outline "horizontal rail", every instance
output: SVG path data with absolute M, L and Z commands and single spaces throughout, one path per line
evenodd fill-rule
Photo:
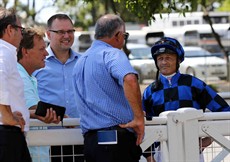
M 143 152 L 155 142 L 157 141 L 161 142 L 163 154 L 169 162 L 178 161 L 189 161 L 199 158 L 198 153 L 199 152 L 198 137 L 212 137 L 216 143 L 218 143 L 223 149 L 230 150 L 229 139 L 225 137 L 230 137 L 230 112 L 207 112 L 203 113 L 201 110 L 197 110 L 193 108 L 182 108 L 176 111 L 169 111 L 161 113 L 159 117 L 153 117 L 151 121 L 145 121 L 145 136 L 141 144 Z M 61 127 L 62 123 L 56 124 L 46 124 L 42 122 L 35 119 L 31 119 L 30 122 L 31 130 L 27 134 L 26 138 L 29 146 L 41 146 L 74 145 L 83 145 L 84 141 L 82 133 L 80 126 L 80 118 L 64 118 L 63 123 L 64 128 Z M 39 127 L 43 127 L 41 126 L 48 127 L 52 126 L 52 129 L 41 130 Z M 66 128 L 66 126 L 75 126 L 75 128 Z M 223 159 L 225 158 L 223 155 L 219 158 Z M 191 140 L 194 142 L 191 145 Z M 38 130 L 34 129 L 38 128 Z M 183 138 L 188 137 L 190 138 Z
M 217 93 L 223 98 L 226 99 L 230 99 L 230 91 L 229 92 L 221 92 Z M 230 88 L 229 86 L 229 91 L 230 89 Z

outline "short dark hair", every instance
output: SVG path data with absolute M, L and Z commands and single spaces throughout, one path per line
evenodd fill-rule
M 112 14 L 107 14 L 105 15 L 98 19 L 98 20 L 95 26 L 95 39 L 100 39 L 106 37 L 112 37 L 114 34 L 120 27 L 125 25 L 123 20 L 120 17 L 120 16 Z
M 16 10 L 12 8 L 8 9 L 6 9 L 2 7 L 0 7 L 0 38 L 2 38 L 5 30 L 9 24 L 14 25 L 16 25 L 17 21 Z
M 47 23 L 47 27 L 50 29 L 52 26 L 53 21 L 56 19 L 69 20 L 73 26 L 73 23 L 71 19 L 68 15 L 64 14 L 56 14 L 52 16 L 48 19 Z
M 23 32 L 23 37 L 20 43 L 20 45 L 17 53 L 17 57 L 18 61 L 23 58 L 22 52 L 22 48 L 28 49 L 32 49 L 34 46 L 34 37 L 36 37 L 40 39 L 44 39 L 43 38 L 45 35 L 44 29 L 41 27 L 35 27 L 33 28 L 26 28 Z

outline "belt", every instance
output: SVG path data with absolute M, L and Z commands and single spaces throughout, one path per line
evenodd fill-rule
M 84 135 L 84 136 L 88 134 L 95 133 L 99 131 L 106 130 L 117 130 L 119 132 L 131 132 L 125 128 L 121 128 L 120 126 L 116 125 L 114 126 L 113 126 L 105 128 L 96 129 L 87 131 Z
M 0 125 L 0 131 L 15 131 L 19 132 L 17 131 L 21 132 L 21 128 L 20 128 L 16 126 L 4 125 Z

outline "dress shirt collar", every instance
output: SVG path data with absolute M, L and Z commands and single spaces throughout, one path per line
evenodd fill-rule
M 45 58 L 50 59 L 48 58 L 53 57 L 57 59 L 53 51 L 50 46 L 51 45 L 49 45 L 46 50 L 47 50 L 47 51 L 49 55 Z M 75 58 L 77 58 L 81 55 L 75 52 L 70 48 L 70 58 L 68 59 L 73 60 Z
M 16 53 L 17 56 L 17 48 L 13 45 L 6 41 L 2 39 L 0 39 L 0 44 L 4 45 L 10 48 L 8 49 L 10 50 L 15 53 Z
M 173 84 L 177 82 L 180 76 L 180 72 L 178 70 L 177 72 L 171 75 L 170 76 L 171 77 L 170 80 L 170 84 Z M 168 77 L 170 77 L 168 76 L 165 76 L 161 74 L 160 77 L 161 80 L 163 84 L 169 83 Z
M 109 47 L 113 47 L 111 45 L 103 41 L 99 40 L 94 40 L 92 44 L 92 46 L 104 45 Z

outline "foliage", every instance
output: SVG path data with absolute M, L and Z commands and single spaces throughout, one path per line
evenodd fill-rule
M 230 0 L 225 0 L 222 4 L 220 8 L 217 10 L 222 11 L 230 11 Z
M 7 3 L 8 5 L 9 0 L 1 0 L 0 3 L 1 1 L 0 6 L 1 7 L 7 8 L 6 7 Z
M 126 5 L 127 9 L 134 13 L 136 13 L 134 14 L 140 18 L 146 18 L 155 20 L 154 15 L 154 13 L 160 13 L 165 12 L 170 13 L 173 11 L 177 11 L 177 6 L 175 2 L 168 1 L 156 0 L 154 2 L 150 0 L 139 1 L 131 0 L 127 0 L 126 3 Z M 182 5 L 180 6 L 184 8 L 182 10 L 188 11 L 188 7 L 186 4 L 185 7 Z
M 96 0 L 96 3 L 99 3 L 104 4 L 104 13 L 112 12 L 115 13 L 119 13 L 123 19 L 127 22 L 132 22 L 143 23 L 147 24 L 147 22 L 151 20 L 155 20 L 154 14 L 157 13 L 167 13 L 178 12 L 184 15 L 185 17 L 185 12 L 189 12 L 196 11 L 202 7 L 200 6 L 206 6 L 208 11 L 212 11 L 215 10 L 214 4 L 218 3 L 222 4 L 224 0 L 154 0 L 155 1 L 149 0 Z M 95 0 L 82 0 L 88 4 L 95 4 Z M 230 1 L 230 0 L 225 0 L 226 1 Z
M 52 6 L 56 6 L 60 11 L 68 13 L 74 21 L 76 26 L 81 26 L 85 31 L 90 26 L 94 25 L 98 17 L 106 13 L 114 13 L 118 14 L 127 22 L 135 22 L 141 24 L 147 24 L 151 19 L 155 20 L 154 15 L 156 13 L 166 13 L 179 12 L 183 14 L 189 11 L 196 11 L 201 6 L 206 6 L 208 10 L 214 10 L 215 8 L 213 4 L 218 3 L 222 4 L 221 7 L 221 12 L 225 9 L 230 10 L 230 0 L 153 0 L 92 0 L 52 0 L 52 3 L 48 5 L 46 3 L 39 11 L 35 11 L 35 0 L 27 0 L 27 4 L 22 4 L 20 0 L 14 0 L 14 7 L 19 11 L 25 15 L 25 20 L 30 20 L 35 21 L 35 16 L 44 8 Z M 0 0 L 0 6 L 6 7 L 10 0 Z M 28 3 L 33 4 L 32 6 Z
M 185 17 L 185 12 L 189 12 L 196 11 L 200 8 L 204 8 L 204 7 L 209 11 L 214 11 L 215 9 L 214 5 L 217 3 L 221 3 L 220 4 L 224 1 L 222 0 L 153 0 L 155 1 L 149 0 L 125 0 L 126 2 L 126 8 L 140 18 L 146 18 L 149 20 L 155 20 L 154 14 L 157 13 L 170 13 L 175 12 L 182 13 Z M 228 1 L 230 0 L 225 0 Z
M 85 0 L 83 1 L 87 4 L 85 5 L 91 5 L 92 13 L 91 11 L 92 18 L 93 20 L 91 25 L 94 25 L 97 19 L 102 15 L 106 13 L 114 13 L 118 14 L 127 22 L 132 22 L 148 24 L 147 23 L 148 20 L 146 18 L 142 19 L 141 19 L 134 14 L 136 13 L 133 13 L 129 10 L 127 8 L 126 1 L 114 0 Z
M 60 11 L 66 13 L 70 16 L 74 23 L 74 26 L 79 27 L 80 27 L 85 30 L 91 22 L 91 19 L 89 19 L 88 20 L 87 15 L 90 11 L 90 6 L 85 6 L 83 2 L 79 0 L 70 0 L 66 1 L 60 0 L 56 0 L 55 5 L 58 9 L 58 11 Z

